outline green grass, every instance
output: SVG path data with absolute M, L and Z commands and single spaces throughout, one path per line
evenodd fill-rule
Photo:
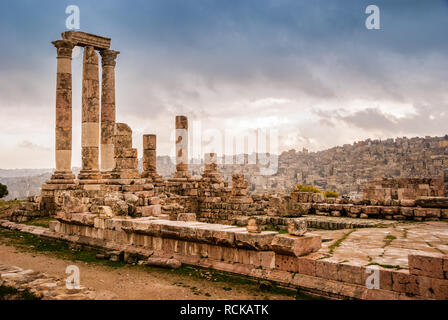
M 393 241 L 397 239 L 397 237 L 393 235 L 387 235 L 384 239 L 385 243 L 383 247 L 384 248 L 390 245 L 392 242 Z
M 0 200 L 0 207 L 2 207 L 16 205 L 23 202 L 29 202 L 26 200 Z
M 274 231 L 280 234 L 288 234 L 288 231 L 273 227 L 267 227 L 263 230 L 268 231 Z
M 50 221 L 54 221 L 55 219 L 51 217 L 41 217 L 29 221 L 23 222 L 21 223 L 23 224 L 42 227 L 49 228 L 49 225 Z
M 195 266 L 183 265 L 181 268 L 168 270 L 166 269 L 161 269 L 162 272 L 180 275 L 187 277 L 199 279 L 204 279 L 215 282 L 221 282 L 229 285 L 233 284 L 246 285 L 250 285 L 254 291 L 259 292 L 261 291 L 266 293 L 282 295 L 293 297 L 298 300 L 321 300 L 322 298 L 311 296 L 299 290 L 296 290 L 289 288 L 282 287 L 273 282 L 265 280 L 259 280 L 237 274 L 219 271 L 214 269 L 197 267 Z M 222 289 L 228 291 L 233 290 L 227 286 Z
M 398 265 L 390 265 L 386 264 L 372 263 L 374 262 L 370 263 L 369 262 L 368 266 L 375 265 L 388 269 L 395 269 L 397 270 L 406 269 Z
M 446 253 L 442 250 L 436 247 L 428 241 L 425 241 L 425 242 L 427 245 L 440 253 L 441 253 L 445 255 Z
M 209 268 L 204 268 L 186 265 L 176 269 L 169 269 L 154 267 L 138 266 L 131 266 L 121 261 L 115 262 L 108 260 L 100 260 L 95 257 L 100 251 L 91 250 L 87 251 L 74 249 L 70 247 L 68 243 L 41 238 L 32 234 L 15 231 L 0 229 L 0 243 L 11 245 L 20 250 L 27 252 L 36 252 L 45 254 L 59 258 L 74 261 L 80 261 L 96 265 L 106 265 L 115 268 L 126 267 L 139 268 L 151 273 L 156 272 L 180 275 L 190 278 L 203 279 L 215 282 L 221 282 L 227 285 L 236 284 L 250 285 L 252 290 L 257 292 L 261 291 L 293 297 L 300 300 L 319 299 L 297 290 L 280 287 L 273 282 L 269 282 L 268 286 L 262 284 L 267 282 L 244 276 L 220 271 Z
M 78 250 L 70 247 L 68 243 L 65 242 L 52 240 L 41 238 L 35 235 L 23 232 L 0 229 L 0 242 L 13 246 L 20 250 L 27 252 L 37 252 L 51 255 L 58 258 L 75 261 L 82 261 L 88 263 L 92 263 L 104 265 L 108 265 L 112 267 L 120 267 L 126 264 L 123 262 L 115 262 L 108 260 L 97 260 L 95 255 L 101 252 L 93 250 L 91 251 Z
M 38 298 L 27 290 L 20 291 L 14 288 L 8 286 L 0 285 L 0 301 L 5 300 L 38 300 Z
M 408 230 L 407 229 L 403 229 L 403 238 L 406 239 L 407 239 L 408 234 Z
M 342 243 L 349 235 L 357 230 L 358 229 L 354 229 L 344 234 L 341 238 L 337 240 L 327 248 L 329 248 L 329 253 L 332 254 L 333 254 L 334 250 L 339 247 Z

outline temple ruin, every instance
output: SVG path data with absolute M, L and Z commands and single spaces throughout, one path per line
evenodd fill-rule
M 409 273 L 393 270 L 381 270 L 382 276 L 392 279 L 373 291 L 364 286 L 368 264 L 343 264 L 320 252 L 323 237 L 306 228 L 323 226 L 327 229 L 366 228 L 380 224 L 373 219 L 393 221 L 410 220 L 430 221 L 448 219 L 448 200 L 441 192 L 440 180 L 415 181 L 414 187 L 376 182 L 365 189 L 365 199 L 327 198 L 318 193 L 293 192 L 282 194 L 256 193 L 250 195 L 248 182 L 241 173 L 233 174 L 231 185 L 220 175 L 216 153 L 204 154 L 204 169 L 201 177 L 194 177 L 189 174 L 188 121 L 186 116 L 176 116 L 173 122 L 176 131 L 176 173 L 166 180 L 157 173 L 157 136 L 149 133 L 143 135 L 143 171 L 139 173 L 137 154 L 132 142 L 132 129 L 126 124 L 117 122 L 115 96 L 115 65 L 119 52 L 110 49 L 111 39 L 77 31 L 62 32 L 62 39 L 53 42 L 57 52 L 56 119 L 55 147 L 56 169 L 50 180 L 43 185 L 40 197 L 23 210 L 56 217 L 45 236 L 74 242 L 86 246 L 118 251 L 124 260 L 131 260 L 136 257 L 168 259 L 174 258 L 183 263 L 242 274 L 340 297 L 367 299 L 405 299 L 411 294 L 418 297 L 431 297 L 448 299 L 448 260 L 447 256 L 425 257 L 416 252 L 409 255 Z M 76 178 L 71 169 L 72 145 L 72 85 L 71 62 L 72 51 L 75 46 L 83 47 L 82 104 L 82 169 Z M 101 58 L 102 84 L 99 83 L 99 58 Z M 333 217 L 353 218 L 349 220 L 332 221 Z M 437 265 L 431 269 L 424 267 L 430 263 Z M 3 227 L 13 226 L 8 222 Z

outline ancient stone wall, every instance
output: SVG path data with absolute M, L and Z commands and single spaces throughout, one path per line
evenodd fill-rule
M 284 285 L 335 298 L 376 299 L 448 299 L 448 258 L 440 255 L 420 255 L 412 254 L 408 256 L 409 270 L 398 270 L 354 265 L 321 260 L 322 255 L 317 252 L 306 255 L 302 254 L 304 248 L 314 251 L 320 247 L 314 236 L 300 237 L 288 235 L 280 235 L 271 232 L 249 233 L 241 228 L 193 223 L 158 220 L 132 220 L 115 218 L 111 219 L 95 215 L 74 214 L 58 216 L 59 221 L 50 223 L 50 230 L 40 227 L 28 226 L 0 220 L 0 227 L 27 232 L 46 238 L 71 242 L 89 248 L 100 248 L 117 251 L 118 258 L 131 261 L 133 256 L 157 258 L 174 258 L 182 263 L 245 275 L 259 279 L 273 281 Z M 367 268 L 378 270 L 380 279 L 379 288 L 371 290 L 366 287 L 367 279 L 372 273 Z
M 360 218 L 370 218 L 403 220 L 432 221 L 443 219 L 448 219 L 448 197 L 419 197 L 414 200 L 403 199 L 401 200 L 370 200 L 366 199 L 356 200 L 330 198 L 326 199 L 307 193 L 292 193 L 293 198 L 297 199 L 299 207 L 301 207 L 303 214 L 313 214 L 325 216 Z
M 372 183 L 368 184 L 364 187 L 364 199 L 373 200 L 406 200 L 404 199 L 414 200 L 420 197 L 441 197 L 445 196 L 445 187 L 443 178 L 397 178 L 395 179 L 375 179 Z

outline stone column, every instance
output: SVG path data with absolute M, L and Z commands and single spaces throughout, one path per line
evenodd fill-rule
M 156 135 L 152 134 L 144 134 L 143 137 L 143 172 L 142 177 L 153 177 L 156 173 Z
M 94 48 L 90 46 L 84 47 L 83 66 L 82 95 L 82 168 L 79 175 L 79 179 L 99 179 L 101 176 L 98 169 L 99 159 L 99 79 L 98 56 Z
M 55 153 L 56 169 L 50 180 L 56 183 L 59 179 L 62 184 L 73 180 L 74 176 L 71 170 L 72 136 L 72 77 L 71 68 L 72 50 L 75 46 L 72 42 L 64 40 L 60 40 L 52 42 L 57 49 L 57 70 L 56 93 L 56 114 L 55 137 Z
M 100 51 L 102 59 L 102 79 L 101 102 L 101 171 L 109 171 L 113 170 L 115 166 L 114 159 L 114 147 L 113 140 L 116 110 L 115 99 L 115 72 L 116 58 L 119 53 L 120 52 L 116 51 L 105 49 Z
M 176 172 L 174 177 L 178 178 L 189 177 L 188 168 L 188 121 L 187 117 L 183 116 L 176 116 L 175 126 L 176 130 L 176 141 L 175 139 L 176 147 Z
M 206 153 L 204 156 L 204 171 L 202 175 L 202 180 L 214 183 L 218 183 L 223 182 L 223 180 L 218 170 L 218 161 L 217 154 L 215 153 Z
M 206 153 L 204 157 L 204 172 L 206 173 L 217 172 L 218 170 L 217 158 L 217 154 L 215 153 Z

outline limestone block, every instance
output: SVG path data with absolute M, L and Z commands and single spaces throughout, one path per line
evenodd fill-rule
M 98 147 L 99 145 L 99 123 L 95 122 L 83 122 L 82 125 L 82 147 Z
M 136 194 L 129 193 L 125 193 L 124 196 L 124 200 L 128 203 L 135 205 L 136 205 L 139 200 L 138 196 L 134 195 Z
M 132 129 L 127 124 L 123 123 L 115 123 L 114 134 L 114 135 L 121 136 L 132 136 Z
M 448 219 L 448 209 L 441 209 L 441 218 L 444 219 Z
M 419 291 L 418 276 L 410 274 L 405 271 L 401 270 L 392 273 L 392 290 L 398 292 L 410 294 L 414 295 L 418 295 Z
M 118 153 L 117 148 L 124 148 L 129 149 L 127 148 L 132 148 L 132 136 L 124 136 L 114 135 L 114 139 L 113 137 L 115 149 L 115 153 Z
M 290 235 L 283 234 L 279 234 L 274 237 L 271 245 L 273 250 L 277 253 L 288 255 L 292 255 L 297 257 L 314 252 L 318 251 L 321 247 L 321 237 L 316 235 L 310 234 L 306 234 L 301 237 Z
M 414 275 L 418 275 L 441 279 L 448 279 L 448 273 L 444 269 L 444 264 L 448 262 L 448 258 L 437 254 L 431 255 L 430 254 L 424 255 L 419 255 L 409 254 L 408 257 L 409 269 L 409 273 Z
M 100 206 L 99 205 L 98 210 L 99 215 L 107 217 L 113 217 L 114 215 L 112 209 L 108 206 Z
M 177 217 L 177 221 L 196 221 L 196 214 L 194 213 L 178 213 Z
M 154 257 L 149 257 L 145 263 L 146 266 L 153 266 L 166 268 L 175 269 L 180 268 L 182 264 L 179 260 L 175 259 L 171 259 Z
M 385 207 L 381 207 L 381 213 L 384 215 L 394 215 L 398 213 L 399 213 L 400 208 L 395 206 L 383 206 Z
M 415 200 L 406 199 L 402 199 L 401 201 L 400 199 L 400 205 L 404 207 L 414 207 L 415 205 Z
M 339 211 L 332 211 L 331 210 L 330 215 L 334 217 L 339 217 L 341 216 L 341 212 Z
M 72 131 L 71 127 L 56 127 L 55 132 L 56 138 L 56 142 L 55 149 L 58 150 L 70 150 L 71 152 L 72 142 Z
M 143 136 L 143 150 L 147 150 L 148 149 L 152 150 L 156 150 L 156 135 L 150 134 L 146 134 L 144 135 Z
M 249 218 L 248 220 L 248 224 L 246 228 L 248 232 L 255 233 L 260 233 L 262 229 L 262 227 L 261 225 L 256 218 Z
M 252 233 L 245 231 L 235 232 L 235 242 L 238 247 L 246 248 L 254 250 L 271 250 L 271 243 L 276 235 L 278 235 L 278 233 L 274 231 L 263 231 L 259 233 Z
M 56 170 L 59 171 L 70 171 L 71 169 L 71 157 L 72 151 L 70 150 L 57 150 L 56 148 L 55 152 L 56 158 Z M 71 145 L 70 148 L 71 150 Z
M 161 213 L 161 205 L 159 204 L 153 204 L 155 205 L 144 206 L 142 209 L 142 215 L 145 216 L 159 216 Z
M 136 158 L 115 158 L 115 162 L 116 168 L 121 169 L 136 169 L 138 165 L 138 159 Z
M 378 215 L 380 212 L 380 206 L 366 206 L 362 208 L 362 213 L 369 215 Z
M 288 233 L 292 235 L 299 236 L 303 236 L 307 231 L 307 223 L 305 219 L 291 219 L 289 220 L 288 221 Z
M 440 279 L 421 276 L 418 276 L 419 295 L 425 298 L 440 300 L 448 300 L 448 280 L 444 280 Z
M 448 197 L 421 197 L 417 199 L 416 198 L 415 203 L 418 207 L 419 206 L 427 208 L 448 208 Z
M 137 149 L 133 148 L 117 148 L 115 153 L 115 157 L 120 158 L 137 158 Z
M 412 217 L 414 214 L 414 208 L 412 207 L 400 207 L 400 214 L 406 217 Z

